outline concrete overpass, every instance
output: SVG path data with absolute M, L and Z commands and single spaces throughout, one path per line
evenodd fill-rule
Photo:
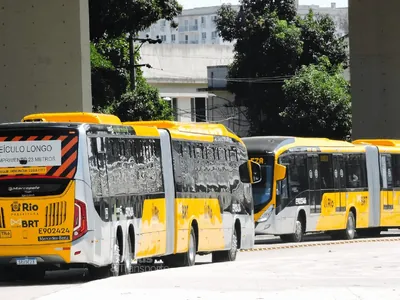
M 48 111 L 91 111 L 91 92 L 88 0 L 0 0 L 0 122 L 19 120 L 25 114 Z M 349 0 L 350 51 L 353 110 L 353 138 L 366 138 L 383 137 L 400 138 L 400 129 L 397 129 L 397 115 L 400 110 L 400 102 L 398 98 L 400 91 L 400 31 L 397 27 L 397 16 L 400 6 L 400 0 Z

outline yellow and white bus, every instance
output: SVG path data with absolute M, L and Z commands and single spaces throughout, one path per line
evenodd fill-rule
M 264 136 L 266 137 L 251 137 L 242 139 L 246 145 L 250 159 L 262 165 L 262 181 L 252 186 L 255 205 L 255 218 L 256 234 L 268 234 L 280 236 L 283 241 L 301 242 L 306 232 L 326 232 L 335 238 L 353 239 L 356 233 L 362 236 L 376 235 L 383 230 L 400 227 L 400 169 L 400 165 L 397 161 L 400 157 L 400 142 L 380 140 L 359 140 L 352 143 L 321 138 L 308 138 Z M 399 178 L 399 186 L 395 183 L 393 175 Z
M 0 273 L 6 280 L 43 278 L 46 270 L 88 267 L 94 277 L 131 273 L 133 259 L 161 258 L 170 266 L 190 266 L 194 264 L 196 254 L 212 253 L 213 261 L 235 261 L 237 248 L 252 248 L 254 241 L 254 223 L 251 187 L 253 174 L 259 174 L 259 165 L 249 162 L 244 144 L 222 125 L 172 123 L 166 122 L 122 124 L 116 116 L 87 113 L 46 113 L 26 116 L 20 123 L 0 124 Z

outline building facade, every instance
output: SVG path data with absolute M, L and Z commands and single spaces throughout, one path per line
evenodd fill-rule
M 165 44 L 217 44 L 221 45 L 228 44 L 233 44 L 223 41 L 219 35 L 216 27 L 215 20 L 219 6 L 214 6 L 210 7 L 202 7 L 191 9 L 183 10 L 182 14 L 173 20 L 178 24 L 178 28 L 171 28 L 171 22 L 164 19 L 159 21 L 146 30 L 139 33 L 139 37 L 144 38 L 148 35 L 149 37 L 154 38 L 158 36 Z M 334 1 L 330 7 L 321 7 L 317 5 L 298 5 L 298 15 L 305 16 L 311 8 L 317 14 L 327 14 L 331 16 L 335 22 L 338 34 L 343 35 L 348 34 L 348 7 L 343 8 L 337 7 Z M 238 11 L 240 7 L 237 5 L 232 7 Z
M 141 49 L 140 64 L 150 64 L 152 68 L 142 68 L 144 77 L 146 78 L 147 82 L 158 89 L 161 97 L 171 103 L 176 121 L 198 122 L 213 121 L 218 116 L 209 114 L 210 108 L 209 109 L 208 77 L 207 66 L 229 65 L 233 60 L 233 45 L 179 45 L 163 44 L 153 45 L 145 44 Z

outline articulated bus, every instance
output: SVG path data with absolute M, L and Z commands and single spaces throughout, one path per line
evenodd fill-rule
M 262 166 L 262 181 L 252 186 L 254 203 L 256 234 L 279 235 L 283 241 L 301 242 L 306 232 L 326 232 L 334 238 L 353 239 L 356 234 L 365 237 L 374 236 L 387 229 L 400 227 L 400 146 L 400 142 L 384 140 L 360 140 L 352 142 L 339 141 L 322 138 L 307 138 L 266 136 L 242 138 L 248 150 L 249 158 Z
M 251 185 L 259 180 L 260 166 L 248 160 L 247 150 L 241 140 L 222 125 L 202 124 L 188 124 L 169 122 L 137 122 L 123 124 L 116 116 L 87 113 L 49 113 L 25 116 L 20 123 L 0 124 L 0 274 L 4 280 L 43 278 L 47 270 L 51 270 L 87 267 L 94 278 L 131 273 L 133 260 L 140 262 L 161 258 L 168 266 L 193 266 L 196 254 L 212 253 L 213 261 L 234 261 L 238 248 L 251 248 L 254 243 L 254 221 Z

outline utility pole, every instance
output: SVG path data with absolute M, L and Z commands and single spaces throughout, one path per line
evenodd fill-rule
M 150 44 L 162 43 L 162 41 L 157 35 L 157 39 L 152 39 L 148 37 L 148 34 L 145 39 L 141 38 L 134 38 L 134 34 L 131 32 L 128 39 L 129 41 L 129 54 L 130 64 L 129 68 L 130 72 L 130 86 L 132 93 L 135 89 L 135 68 L 140 67 L 146 67 L 151 68 L 151 65 L 147 64 L 143 64 L 135 65 L 135 54 L 139 51 L 143 44 L 147 42 Z M 134 49 L 134 46 L 133 41 L 137 41 L 141 42 L 135 53 Z
M 135 87 L 135 70 L 134 51 L 134 47 L 133 43 L 134 41 L 133 34 L 132 31 L 129 35 L 129 54 L 130 64 L 129 68 L 130 74 L 130 80 L 131 86 L 130 84 L 131 90 L 132 91 L 134 91 Z

